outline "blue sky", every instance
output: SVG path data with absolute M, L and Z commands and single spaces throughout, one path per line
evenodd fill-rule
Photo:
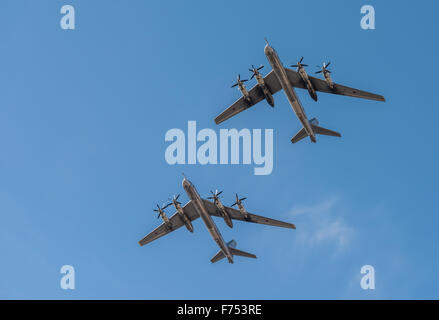
M 438 269 L 437 160 L 438 155 L 436 121 L 439 115 L 436 99 L 437 67 L 436 16 L 439 6 L 436 2 L 330 1 L 242 1 L 238 2 L 174 1 L 16 1 L 1 1 L 0 12 L 0 298 L 55 299 L 332 299 L 437 298 Z M 292 146 L 289 139 L 301 128 L 283 93 L 275 94 L 275 109 L 263 103 L 216 127 L 212 119 L 239 96 L 239 91 L 230 88 L 238 72 L 247 77 L 250 64 L 265 64 L 264 74 L 270 69 L 263 53 L 265 36 L 276 49 L 285 65 L 293 64 L 303 55 L 311 73 L 323 61 L 331 60 L 334 81 L 385 95 L 387 103 L 321 94 L 316 104 L 303 90 L 297 90 L 309 117 L 318 117 L 321 125 L 342 132 L 342 139 L 319 136 L 317 145 L 305 140 Z M 231 205 L 235 191 L 248 198 L 246 208 L 252 212 L 296 223 L 296 231 L 237 222 L 231 230 L 220 220 L 216 220 L 226 240 L 236 239 L 239 248 L 257 254 L 257 260 L 236 257 L 234 266 L 223 261 L 212 265 L 209 260 L 218 250 L 200 219 L 194 223 L 194 235 L 182 229 L 143 248 L 136 242 L 160 223 L 151 209 L 174 194 L 183 193 L 181 182 L 183 170 L 204 197 L 212 189 L 224 189 L 223 202 Z M 251 165 L 168 165 L 164 160 L 166 131 L 172 128 L 186 129 L 188 120 L 196 120 L 198 128 L 274 128 L 274 172 L 269 176 L 255 176 Z M 360 29 L 360 7 L 371 3 L 376 9 L 376 30 Z M 76 290 L 60 289 L 60 267 L 69 263 L 76 269 Z M 76 30 L 60 29 L 60 8 L 67 3 L 76 8 Z M 367 291 L 360 289 L 360 267 L 367 264 L 375 266 L 376 289 Z

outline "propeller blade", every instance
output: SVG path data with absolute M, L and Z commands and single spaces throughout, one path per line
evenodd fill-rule
M 178 199 L 180 196 L 180 194 L 178 194 L 175 199 L 175 200 L 179 200 Z
M 243 79 L 245 80 L 241 80 L 241 82 L 245 82 L 249 80 L 247 79 Z
M 256 74 L 254 72 L 250 79 L 253 79 Z
M 303 61 L 304 57 L 302 56 L 299 62 L 300 63 Z
M 237 83 L 236 83 L 232 85 L 231 88 L 235 87 L 239 84 Z
M 325 70 L 329 73 L 331 73 L 331 71 L 329 70 Z
M 214 197 L 210 196 L 212 197 L 207 197 L 207 199 L 214 199 Z
M 236 201 L 235 203 L 230 206 L 232 207 L 234 206 L 237 205 Z
M 159 219 L 161 215 L 159 212 L 159 216 L 158 214 L 157 219 Z
M 262 65 L 256 69 L 259 70 L 265 67 Z
M 332 62 L 328 62 L 325 66 L 326 67 L 328 67 L 331 63 Z
M 162 210 L 163 210 L 170 206 L 172 203 L 169 203 L 163 207 Z
M 223 193 L 223 191 L 219 191 L 221 192 L 217 193 L 217 197 L 218 196 L 222 193 Z
M 302 66 L 307 66 L 305 67 L 309 66 L 306 64 L 302 64 Z
M 315 72 L 317 74 L 322 72 L 322 70 Z
M 298 65 L 296 64 L 292 65 L 289 66 L 291 67 L 298 67 Z
M 155 212 L 159 212 L 160 211 L 156 209 L 152 210 Z
M 247 199 L 245 196 L 244 198 L 242 198 L 238 201 L 243 201 Z

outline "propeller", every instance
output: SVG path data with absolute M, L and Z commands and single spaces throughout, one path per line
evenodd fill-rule
M 261 66 L 257 68 L 253 65 L 252 64 L 252 68 L 248 70 L 253 73 L 252 74 L 252 75 L 250 79 L 253 79 L 255 75 L 259 73 L 258 71 L 264 67 L 262 64 Z
M 214 191 L 216 192 L 210 191 L 212 195 L 213 196 L 208 197 L 208 199 L 218 200 L 219 196 L 223 191 L 219 191 L 219 193 L 217 189 Z
M 235 193 L 236 197 L 236 202 L 230 206 L 232 206 L 232 207 L 236 205 L 241 204 L 241 202 L 247 199 L 246 197 L 239 199 L 238 195 L 236 194 Z
M 322 70 L 320 70 L 314 73 L 318 74 L 316 73 L 323 73 L 321 72 L 325 73 L 328 72 L 326 73 L 331 73 L 331 71 L 326 68 L 329 66 L 331 62 L 328 62 L 326 65 L 323 61 L 323 65 L 320 67 L 321 66 L 316 66 L 321 69 Z
M 171 205 L 172 204 L 163 205 L 161 208 L 157 203 L 157 209 L 152 210 L 155 212 L 159 212 L 158 213 L 157 219 L 158 218 L 160 217 L 163 212 L 164 214 L 164 209 L 165 209 Z
M 238 85 L 242 84 L 244 82 L 248 81 L 248 79 L 241 80 L 240 78 L 240 74 L 238 74 L 237 81 L 236 83 L 231 86 L 231 88 L 236 87 Z
M 171 198 L 167 198 L 171 201 L 168 205 L 168 206 L 174 204 L 174 205 L 178 204 L 182 204 L 178 201 L 178 199 L 180 196 L 180 195 L 179 193 L 176 197 L 175 194 L 171 200 Z
M 300 60 L 301 61 L 296 62 L 298 63 L 290 66 L 293 67 L 297 67 L 299 69 L 303 67 L 309 66 L 306 64 L 302 64 L 302 62 L 304 58 L 303 55 Z

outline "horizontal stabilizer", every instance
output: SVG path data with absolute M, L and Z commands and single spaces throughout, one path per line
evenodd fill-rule
M 256 255 L 239 250 L 235 248 L 236 244 L 236 241 L 232 240 L 227 243 L 227 245 L 229 250 L 233 257 L 234 256 L 239 256 L 251 258 L 256 258 Z M 221 260 L 221 259 L 225 258 L 225 255 L 223 251 L 221 249 L 211 260 L 212 263 L 214 263 Z
M 214 263 L 224 258 L 225 258 L 225 256 L 222 250 L 220 250 L 211 260 L 212 263 Z
M 309 121 L 310 124 L 314 133 L 317 134 L 330 136 L 341 137 L 341 133 L 334 131 L 318 126 L 318 123 L 317 119 L 313 118 L 313 119 Z M 295 143 L 299 141 L 308 136 L 307 132 L 306 132 L 305 128 L 302 128 L 291 140 L 292 143 Z M 315 139 L 310 139 L 314 142 L 316 142 Z
M 295 143 L 299 141 L 308 136 L 308 135 L 303 127 L 291 140 L 292 143 Z
M 311 124 L 313 131 L 317 134 L 326 135 L 330 136 L 341 137 L 341 134 L 337 132 L 321 127 L 314 125 Z
M 256 255 L 239 250 L 234 248 L 230 248 L 230 252 L 235 256 L 239 256 L 251 258 L 256 258 Z

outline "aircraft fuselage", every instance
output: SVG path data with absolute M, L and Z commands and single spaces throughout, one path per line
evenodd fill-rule
M 182 183 L 183 187 L 185 190 L 189 198 L 193 201 L 194 207 L 197 212 L 205 224 L 208 230 L 212 237 L 215 241 L 230 263 L 233 263 L 233 256 L 230 251 L 221 234 L 205 206 L 202 199 L 195 188 L 190 181 L 185 178 Z
M 267 44 L 264 49 L 264 52 L 269 62 L 279 81 L 286 96 L 290 103 L 292 108 L 299 120 L 302 124 L 308 136 L 310 137 L 311 141 L 316 142 L 315 134 L 310 124 L 303 108 L 296 94 L 294 89 L 290 83 L 282 63 L 279 58 L 275 50 Z

